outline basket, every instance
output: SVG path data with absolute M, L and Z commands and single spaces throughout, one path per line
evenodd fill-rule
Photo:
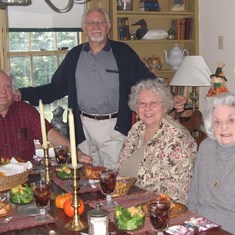
M 135 183 L 137 179 L 134 177 L 117 177 L 115 190 L 114 193 L 113 195 L 112 193 L 112 197 L 118 196 L 122 196 L 126 195 Z
M 21 173 L 9 176 L 5 176 L 1 178 L 0 179 L 0 192 L 8 190 L 15 187 L 28 181 L 28 176 L 33 169 L 33 167 Z

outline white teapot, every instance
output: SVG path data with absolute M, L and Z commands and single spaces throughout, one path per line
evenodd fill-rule
M 167 59 L 167 52 L 168 51 L 164 50 L 165 55 L 165 59 L 166 63 L 170 65 L 172 70 L 177 70 L 179 66 L 183 60 L 184 56 L 190 55 L 189 54 L 189 53 L 187 49 L 183 49 L 183 50 L 179 47 L 177 43 L 176 43 L 174 47 L 171 49 L 169 57 Z

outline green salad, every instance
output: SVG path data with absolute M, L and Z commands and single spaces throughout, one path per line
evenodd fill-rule
M 9 193 L 10 193 L 10 198 L 13 203 L 20 203 L 25 204 L 30 203 L 33 199 L 33 191 L 31 187 L 26 184 L 22 184 L 24 185 L 20 185 L 11 189 Z
M 145 215 L 143 211 L 142 210 L 141 206 L 134 207 L 134 206 L 128 208 L 124 208 L 124 207 L 119 206 L 115 208 L 115 217 L 114 215 L 116 227 L 120 230 L 126 230 L 130 231 L 135 230 L 141 228 L 144 224 L 145 219 Z
M 72 172 L 68 165 L 60 165 L 60 166 L 56 168 L 56 173 L 59 178 L 64 179 L 71 179 L 72 177 Z

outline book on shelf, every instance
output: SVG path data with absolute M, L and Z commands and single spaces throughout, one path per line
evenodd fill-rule
M 140 1 L 139 6 L 139 11 L 160 11 L 160 6 L 158 1 L 154 0 L 143 0 L 145 1 Z
M 122 17 L 118 18 L 118 34 L 119 40 L 130 40 L 130 36 L 129 25 L 128 17 Z
M 175 33 L 175 39 L 180 40 L 189 40 L 191 38 L 192 26 L 192 18 L 183 18 L 179 19 L 173 19 L 171 22 L 171 27 L 172 29 Z

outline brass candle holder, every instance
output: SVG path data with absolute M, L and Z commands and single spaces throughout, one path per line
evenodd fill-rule
M 88 224 L 80 220 L 80 217 L 78 213 L 78 209 L 80 205 L 79 203 L 78 192 L 80 188 L 79 184 L 80 176 L 78 172 L 79 169 L 82 168 L 82 165 L 78 163 L 77 168 L 73 168 L 71 165 L 70 167 L 73 173 L 73 182 L 72 186 L 73 190 L 73 200 L 72 205 L 74 208 L 74 213 L 73 220 L 65 225 L 65 226 L 68 230 L 75 231 L 79 231 L 84 229 L 88 227 Z
M 49 153 L 48 148 L 43 148 L 44 153 L 45 165 L 45 178 L 47 182 L 51 181 L 51 176 L 50 167 L 51 163 L 50 165 Z

